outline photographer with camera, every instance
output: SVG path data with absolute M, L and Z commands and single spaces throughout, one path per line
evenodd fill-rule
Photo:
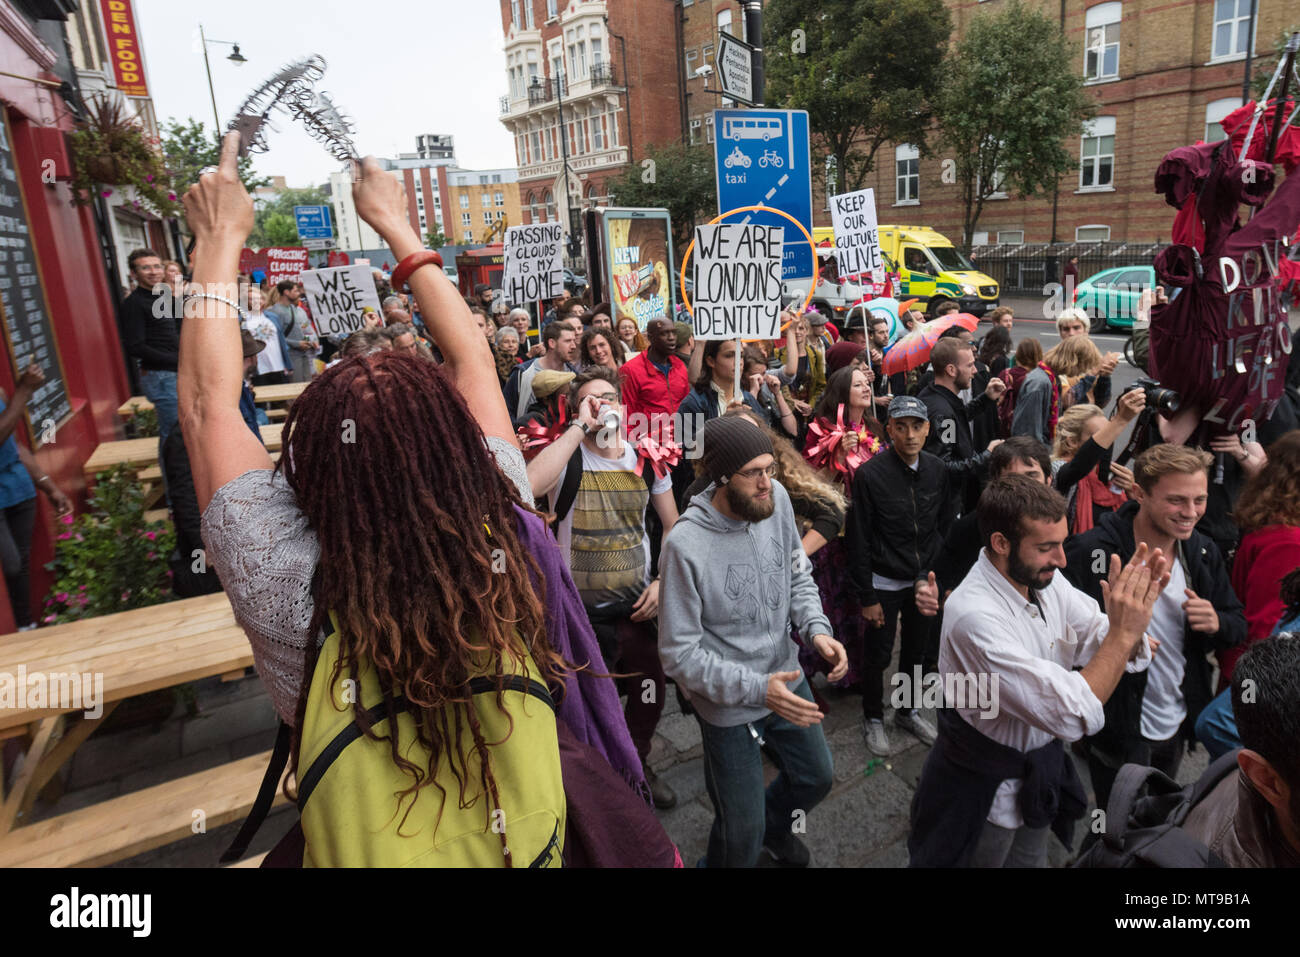
M 658 653 L 659 580 L 651 577 L 649 542 L 645 522 L 647 505 L 652 503 L 666 536 L 678 518 L 670 476 L 657 478 L 648 461 L 639 461 L 636 450 L 622 436 L 623 411 L 617 375 L 608 368 L 592 366 L 572 380 L 568 394 L 570 427 L 527 465 L 528 477 L 538 502 L 548 495 L 560 549 L 581 597 L 609 671 L 632 672 L 625 714 L 630 735 L 641 759 L 656 807 L 666 809 L 677 803 L 672 789 L 654 775 L 647 761 L 655 728 L 663 709 L 665 681 Z M 653 689 L 643 686 L 643 681 L 653 681 Z
M 1161 644 L 1146 674 L 1125 675 L 1105 707 L 1105 727 L 1087 740 L 1091 776 L 1098 808 L 1105 809 L 1116 774 L 1125 762 L 1155 767 L 1175 779 L 1187 742 L 1194 741 L 1194 720 L 1212 698 L 1207 650 L 1221 651 L 1245 640 L 1246 626 L 1242 605 L 1232 590 L 1226 565 L 1215 543 L 1195 529 L 1206 509 L 1208 473 L 1214 458 L 1204 450 L 1161 443 L 1143 452 L 1134 462 L 1134 500 L 1102 518 L 1095 529 L 1066 541 L 1066 576 L 1077 587 L 1102 601 L 1101 581 L 1113 555 L 1127 563 L 1140 541 L 1171 557 L 1170 578 L 1152 610 L 1148 633 Z

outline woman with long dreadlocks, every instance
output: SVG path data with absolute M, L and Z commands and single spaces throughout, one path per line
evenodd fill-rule
M 278 469 L 237 413 L 241 363 L 237 309 L 215 291 L 234 289 L 239 253 L 253 223 L 253 204 L 236 175 L 237 133 L 223 142 L 220 167 L 192 188 L 184 200 L 196 239 L 193 282 L 199 286 L 180 340 L 179 399 L 209 559 L 220 575 L 276 709 L 293 731 L 291 752 L 308 863 L 541 865 L 558 861 L 567 819 L 559 753 L 593 748 L 636 789 L 646 789 L 614 690 L 559 554 L 532 504 L 522 460 L 481 332 L 442 270 L 421 268 L 430 260 L 407 221 L 403 189 L 370 157 L 360 167 L 354 195 L 358 212 L 408 268 L 410 286 L 446 360 L 441 368 L 395 350 L 344 360 L 315 380 L 292 407 Z M 318 773 L 324 754 L 340 753 Z

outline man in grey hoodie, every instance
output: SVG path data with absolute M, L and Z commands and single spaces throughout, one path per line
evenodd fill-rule
M 712 484 L 693 498 L 666 540 L 660 563 L 659 651 L 664 670 L 690 699 L 702 731 L 706 785 L 715 810 L 705 863 L 714 867 L 754 867 L 763 848 L 784 866 L 807 866 L 810 853 L 794 834 L 805 831 L 807 813 L 828 794 L 832 784 L 832 762 L 808 682 L 800 670 L 789 626 L 793 623 L 831 665 L 830 681 L 838 680 L 848 669 L 844 647 L 833 638 L 805 557 L 788 493 L 775 479 L 775 463 L 769 438 L 746 418 L 711 419 L 703 433 L 703 467 Z M 782 769 L 765 794 L 761 747 L 766 742 Z

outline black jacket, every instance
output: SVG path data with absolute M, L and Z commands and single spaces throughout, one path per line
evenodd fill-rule
M 973 511 L 976 506 L 987 469 L 989 452 L 976 450 L 971 429 L 972 418 L 980 416 L 988 405 L 993 404 L 987 395 L 981 394 L 966 405 L 950 388 L 932 382 L 917 394 L 929 411 L 930 431 L 924 450 L 942 459 L 948 468 L 953 494 L 957 497 L 963 512 Z
M 1225 649 L 1245 640 L 1247 627 L 1243 607 L 1231 588 L 1229 572 L 1214 541 L 1196 530 L 1180 548 L 1188 587 L 1213 604 L 1220 621 L 1220 630 L 1211 636 L 1185 627 L 1183 652 L 1187 662 L 1181 689 L 1188 710 L 1179 734 L 1193 741 L 1196 718 L 1212 698 L 1211 667 L 1205 653 Z M 1099 566 L 1109 567 L 1110 556 L 1117 553 L 1126 564 L 1136 549 L 1132 524 L 1139 507 L 1136 502 L 1129 502 L 1113 513 L 1104 515 L 1093 530 L 1066 540 L 1067 578 L 1104 607 L 1100 584 L 1103 575 L 1092 571 Z M 1088 742 L 1108 754 L 1119 755 L 1140 738 L 1142 701 L 1148 677 L 1146 672 L 1122 675 L 1118 686 L 1105 705 L 1105 727 Z M 1104 562 L 1098 562 L 1097 549 L 1104 553 Z
M 941 595 L 958 587 L 977 562 L 983 544 L 978 525 L 977 513 L 973 511 L 961 516 L 952 523 L 948 530 L 934 568 Z
M 128 354 L 139 360 L 142 370 L 176 371 L 178 363 L 179 333 L 177 320 L 169 315 L 157 319 L 154 314 L 155 307 L 163 297 L 154 295 L 144 287 L 137 287 L 121 304 L 121 322 L 123 341 Z
M 852 500 L 846 531 L 850 578 L 862 606 L 874 605 L 878 600 L 872 584 L 872 571 L 885 577 L 912 582 L 925 577 L 933 567 L 942 543 L 942 530 L 950 525 L 955 512 L 955 497 L 951 494 L 947 469 L 940 459 L 922 450 L 915 470 L 906 465 L 893 448 L 882 451 L 856 470 L 852 485 Z

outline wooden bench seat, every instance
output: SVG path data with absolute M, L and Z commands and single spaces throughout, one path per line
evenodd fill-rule
M 244 818 L 252 807 L 271 755 L 269 751 L 19 828 L 0 838 L 0 867 L 87 867 L 107 865 L 193 836 L 194 810 L 202 810 L 207 831 Z M 275 805 L 284 804 L 283 792 L 277 791 Z

